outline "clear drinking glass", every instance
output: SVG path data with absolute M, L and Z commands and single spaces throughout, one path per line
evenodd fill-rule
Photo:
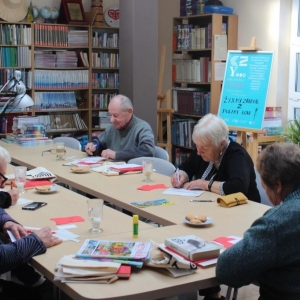
M 102 221 L 103 217 L 103 205 L 104 201 L 100 199 L 89 199 L 88 201 L 87 199 L 88 211 L 88 215 L 90 220 L 92 224 L 92 228 L 88 231 L 91 233 L 99 233 L 103 232 L 103 229 L 100 228 L 100 222 Z
M 65 154 L 65 146 L 63 142 L 59 142 L 55 144 L 56 148 L 57 161 L 58 160 L 64 160 L 63 157 Z
M 144 174 L 146 178 L 142 181 L 147 182 L 152 182 L 152 179 L 151 181 L 150 177 L 153 172 L 153 160 L 149 159 L 146 159 L 142 161 L 143 169 L 143 174 Z
M 18 191 L 19 194 L 22 194 L 26 192 L 25 187 L 26 180 L 27 168 L 26 166 L 18 166 L 16 167 L 15 168 L 15 181 Z

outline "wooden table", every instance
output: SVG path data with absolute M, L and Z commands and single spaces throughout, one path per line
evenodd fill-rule
M 143 174 L 138 174 L 114 176 L 107 176 L 94 172 L 83 174 L 72 173 L 69 167 L 63 166 L 61 161 L 56 161 L 55 156 L 50 154 L 42 157 L 41 152 L 50 146 L 22 147 L 11 144 L 7 144 L 0 141 L 0 145 L 6 148 L 10 152 L 14 162 L 32 168 L 42 166 L 57 175 L 59 181 L 63 182 L 75 188 L 83 191 L 94 196 L 105 200 L 123 209 L 127 210 L 165 226 L 168 225 L 183 224 L 183 219 L 185 215 L 191 213 L 204 214 L 216 220 L 227 216 L 229 210 L 221 207 L 215 202 L 190 203 L 190 197 L 166 195 L 162 195 L 163 189 L 159 189 L 147 192 L 136 189 L 144 184 L 143 179 Z M 155 200 L 164 198 L 174 203 L 174 205 L 153 207 L 142 209 L 133 206 L 130 202 L 137 201 Z M 169 187 L 171 186 L 169 177 L 156 173 L 151 176 L 154 184 L 162 183 Z M 259 212 L 261 216 L 269 207 L 249 201 L 247 207 L 254 206 Z M 75 155 L 77 158 L 82 157 L 86 157 L 86 153 L 71 149 L 67 149 L 67 156 Z M 196 199 L 216 199 L 217 195 L 209 192 L 205 192 Z M 249 227 L 254 218 L 251 214 L 247 213 L 244 217 Z M 240 214 L 243 209 L 242 207 L 234 207 L 236 214 Z

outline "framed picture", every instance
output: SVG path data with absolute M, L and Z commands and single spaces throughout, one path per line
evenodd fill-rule
M 86 18 L 84 10 L 82 3 L 82 0 L 61 0 L 61 4 L 59 17 L 57 23 L 68 24 L 87 24 Z

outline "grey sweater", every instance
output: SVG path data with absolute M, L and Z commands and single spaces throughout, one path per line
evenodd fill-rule
M 148 156 L 153 157 L 155 148 L 153 131 L 148 123 L 134 116 L 127 128 L 123 130 L 118 130 L 111 124 L 99 137 L 99 141 L 101 145 L 100 149 L 106 148 L 111 150 L 116 151 L 116 160 L 122 160 L 127 161 L 133 158 L 137 157 Z M 97 154 L 100 155 L 99 151 Z
M 219 258 L 216 269 L 216 275 L 221 284 L 225 284 L 234 287 L 240 287 L 251 283 L 256 280 L 260 286 L 260 300 L 293 300 L 300 299 L 300 188 L 292 193 L 285 199 L 281 205 L 274 207 L 269 210 L 260 218 L 255 221 L 250 228 L 245 232 L 243 240 L 232 247 L 223 252 Z

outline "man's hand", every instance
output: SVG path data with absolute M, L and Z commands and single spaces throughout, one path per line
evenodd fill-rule
M 95 147 L 94 143 L 90 142 L 85 146 L 85 149 L 86 153 L 92 156 L 96 149 L 96 145 Z
M 105 158 L 106 159 L 113 159 L 113 161 L 116 157 L 116 152 L 110 149 L 105 149 L 107 150 L 103 150 L 101 154 L 101 156 Z
M 7 230 L 10 230 L 17 240 L 28 235 L 27 231 L 26 231 L 22 225 L 15 223 L 11 221 L 9 221 L 5 223 L 3 227 L 4 232 L 6 233 Z
M 57 237 L 55 237 L 52 233 L 50 228 L 49 227 L 45 227 L 39 230 L 34 232 L 41 240 L 47 248 L 57 245 L 63 242 L 62 241 L 62 240 Z
M 14 189 L 10 190 L 6 191 L 10 194 L 11 198 L 11 205 L 15 205 L 17 202 L 19 198 L 18 190 L 13 188 Z

